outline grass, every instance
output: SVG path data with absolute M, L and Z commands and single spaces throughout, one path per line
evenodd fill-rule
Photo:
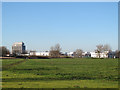
M 7 59 L 2 60 L 3 66 L 5 69 L 3 69 L 2 74 L 2 87 L 5 88 L 86 88 L 84 87 L 91 88 L 118 88 L 118 59 L 80 59 L 74 58 L 76 59 L 68 58 L 60 58 L 58 59 L 30 59 L 26 60 L 18 59 Z M 16 62 L 20 62 L 22 63 L 17 63 L 16 65 Z
M 24 88 L 22 87 L 27 88 L 114 88 L 118 87 L 117 84 L 118 84 L 117 82 L 107 81 L 104 80 L 104 83 L 103 80 L 95 80 L 97 81 L 93 80 L 71 80 L 73 81 L 67 80 L 58 80 L 60 81 L 56 80 L 58 81 L 47 81 L 33 82 L 15 82 L 13 85 L 13 82 L 9 82 L 3 83 L 3 86 L 4 88 L 9 86 L 9 88 L 14 88 L 12 87 L 16 88 L 14 87 L 20 88 Z
M 14 63 L 18 62 L 19 61 L 24 60 L 22 59 L 3 59 L 2 62 L 2 66 L 8 65 Z

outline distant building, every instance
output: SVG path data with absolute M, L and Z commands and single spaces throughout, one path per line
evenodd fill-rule
M 91 57 L 91 53 L 89 52 L 84 52 L 83 51 L 82 56 L 86 58 L 90 58 Z
M 101 53 L 100 54 L 100 58 L 108 58 L 108 51 L 106 51 Z M 99 56 L 97 52 L 90 52 L 92 58 L 99 58 Z
M 74 57 L 74 52 L 69 52 L 68 51 L 67 56 Z
M 43 52 L 36 52 L 36 56 L 49 56 L 49 52 L 47 51 Z
M 16 54 L 19 55 L 23 53 L 25 53 L 26 48 L 25 47 L 24 43 L 22 42 L 17 42 L 13 44 L 12 47 L 12 54 Z
M 32 51 L 30 52 L 30 56 L 49 56 L 49 51 L 40 52 Z
M 29 54 L 31 56 L 36 56 L 36 51 L 30 51 Z
M 67 56 L 67 52 L 60 52 L 61 55 L 66 56 Z
M 98 58 L 98 54 L 95 52 L 90 52 L 92 58 Z
M 109 52 L 108 54 L 108 58 L 116 58 L 116 53 L 114 52 Z

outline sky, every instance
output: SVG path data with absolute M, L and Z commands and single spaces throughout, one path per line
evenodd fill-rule
M 77 49 L 81 49 L 84 51 L 93 51 L 96 49 L 96 45 L 103 44 L 108 44 L 111 46 L 112 50 L 114 50 L 118 49 L 118 3 L 116 2 L 26 2 L 28 3 L 22 2 L 17 3 L 11 2 L 4 2 L 2 5 L 2 45 L 7 47 L 7 48 L 11 50 L 11 47 L 13 43 L 18 42 L 24 42 L 28 50 L 45 51 L 50 50 L 50 47 L 55 45 L 55 44 L 59 43 L 61 47 L 63 52 L 67 52 L 74 51 Z

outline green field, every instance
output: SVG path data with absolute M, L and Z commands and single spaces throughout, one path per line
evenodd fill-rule
M 63 58 L 64 59 L 58 58 L 60 59 L 25 59 L 27 60 L 21 59 L 3 59 L 2 62 L 2 66 L 3 70 L 2 71 L 2 88 L 118 88 L 118 59 L 81 59 Z

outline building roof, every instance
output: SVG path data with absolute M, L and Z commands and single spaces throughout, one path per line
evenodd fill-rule
M 17 45 L 21 45 L 25 43 L 22 42 L 15 42 L 13 45 L 13 46 Z

